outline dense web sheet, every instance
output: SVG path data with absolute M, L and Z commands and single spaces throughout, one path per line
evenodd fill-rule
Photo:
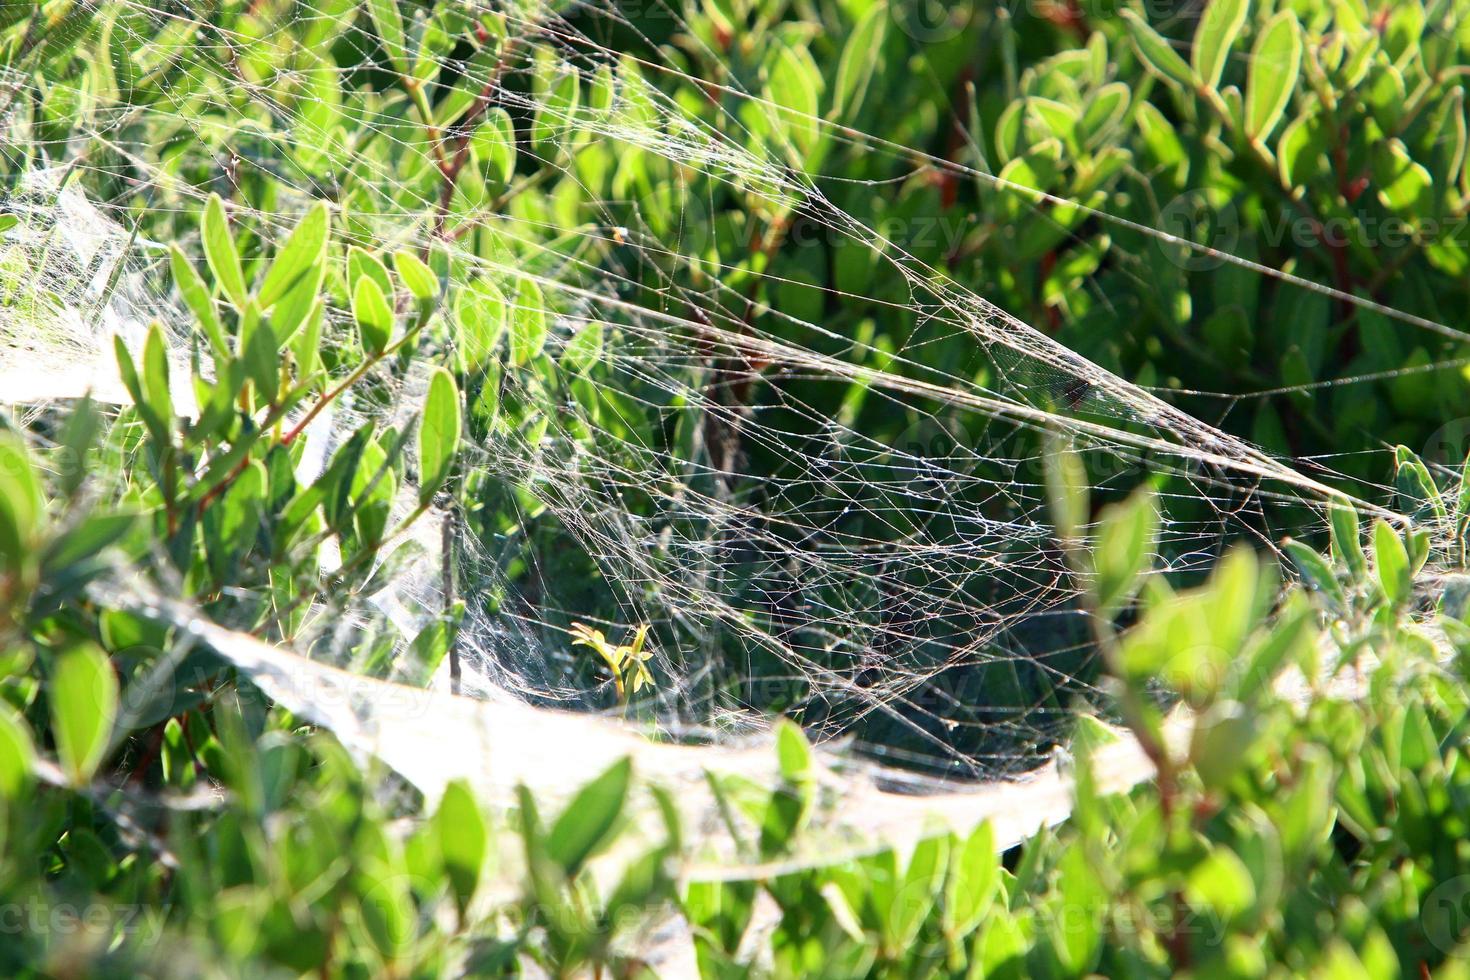
M 169 285 L 166 239 L 203 266 L 198 233 L 173 214 L 195 214 L 211 189 L 228 198 L 233 225 L 270 254 L 313 201 L 328 201 L 338 233 L 368 252 L 419 252 L 448 286 L 422 363 L 378 372 L 370 397 L 351 394 L 311 424 L 304 471 L 316 468 L 367 417 L 403 424 L 421 402 L 428 361 L 453 365 L 467 377 L 465 478 L 455 502 L 417 523 L 383 588 L 371 595 L 318 594 L 289 626 L 260 616 L 246 596 L 216 624 L 349 669 L 362 636 L 388 630 L 398 655 L 383 674 L 420 684 L 402 652 L 454 593 L 467 604 L 459 639 L 467 694 L 610 715 L 662 735 L 737 746 L 779 712 L 864 763 L 879 785 L 920 790 L 1033 770 L 1050 758 L 1079 705 L 1105 707 L 1086 621 L 1047 515 L 1042 471 L 1050 434 L 1086 456 L 1105 500 L 1152 480 L 1162 491 L 1161 569 L 1186 578 L 1240 539 L 1271 550 L 1285 529 L 1313 522 L 1340 490 L 1201 421 L 1078 355 L 937 272 L 835 202 L 849 182 L 824 163 L 852 145 L 921 172 L 933 163 L 777 100 L 734 77 L 709 81 L 709 104 L 692 109 L 666 91 L 684 73 L 675 52 L 636 45 L 637 28 L 616 4 L 486 6 L 504 28 L 426 44 L 419 59 L 436 120 L 428 133 L 364 16 L 341 20 L 344 4 L 262 4 L 255 37 L 212 28 L 203 8 L 150 1 L 96 9 L 120 61 L 76 79 L 100 91 L 63 140 L 7 109 L 0 141 L 12 227 L 3 240 L 0 401 L 32 403 L 93 392 L 123 402 L 109 359 L 113 333 L 134 344 L 147 321 L 164 320 L 182 366 L 201 346 Z M 776 240 L 800 230 L 834 243 L 859 266 L 897 269 L 908 289 L 901 300 L 819 288 L 769 260 Z M 619 706 L 611 682 L 566 631 L 580 621 L 622 642 L 647 625 L 653 682 Z M 843 321 L 842 309 L 870 302 L 902 326 L 896 348 L 874 342 L 873 324 Z M 340 296 L 323 325 L 324 349 L 347 342 L 349 317 Z M 36 97 L 31 76 L 17 69 L 0 88 L 0 105 Z M 253 52 L 289 45 L 288 70 L 263 70 Z M 549 761 L 538 777 L 575 785 L 587 773 Z M 314 56 L 311 45 L 355 52 L 350 68 Z M 356 140 L 339 123 L 349 115 L 366 120 L 372 140 Z M 142 119 L 170 139 L 140 142 Z M 727 217 L 738 200 L 748 223 Z M 45 58 L 42 38 L 24 51 Z

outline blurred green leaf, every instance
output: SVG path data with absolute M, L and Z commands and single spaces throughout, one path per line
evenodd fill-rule
M 1192 64 L 1199 83 L 1210 89 L 1217 88 L 1233 44 L 1241 31 L 1250 8 L 1249 0 L 1212 0 L 1206 6 L 1195 33 L 1192 54 Z
M 1151 493 L 1143 491 L 1134 494 L 1125 504 L 1109 507 L 1100 518 L 1094 555 L 1097 597 L 1101 609 L 1111 612 L 1120 608 L 1134 593 L 1151 555 L 1159 523 L 1157 506 Z
M 489 829 L 471 790 L 463 780 L 453 780 L 446 787 L 433 821 L 445 869 L 461 913 L 467 908 L 482 875 L 489 848 Z
M 442 367 L 435 370 L 431 377 L 419 428 L 420 502 L 427 505 L 446 483 L 452 470 L 459 445 L 461 429 L 461 409 L 459 395 L 452 375 Z
M 1130 36 L 1138 52 L 1147 66 L 1156 73 L 1186 90 L 1193 90 L 1194 76 L 1188 64 L 1174 51 L 1169 42 L 1150 27 L 1140 14 L 1130 9 L 1125 9 L 1121 12 L 1127 24 Z
M 211 194 L 205 208 L 202 230 L 205 254 L 216 283 L 236 310 L 244 311 L 249 296 L 239 256 L 227 220 L 222 199 L 216 194 Z
M 619 761 L 577 793 L 554 824 L 546 841 L 547 855 L 559 865 L 568 877 L 575 877 L 589 859 L 611 839 L 627 798 L 632 772 L 631 761 L 625 758 Z
M 1252 51 L 1245 103 L 1245 126 L 1247 135 L 1252 141 L 1264 142 L 1278 123 L 1288 104 L 1295 88 L 1300 68 L 1302 51 L 1301 29 L 1294 13 L 1284 9 L 1272 17 L 1261 32 Z
M 387 349 L 393 326 L 393 312 L 377 282 L 371 276 L 363 276 L 357 280 L 353 295 L 352 309 L 357 326 L 360 341 L 366 353 L 372 356 L 380 355 Z
M 1408 599 L 1412 591 L 1412 575 L 1409 565 L 1409 557 L 1402 538 L 1389 524 L 1381 519 L 1375 522 L 1373 539 L 1374 547 L 1374 557 L 1378 579 L 1385 596 L 1394 604 L 1400 604 Z
M 327 246 L 330 230 L 330 217 L 325 203 L 319 202 L 311 207 L 276 254 L 260 286 L 257 299 L 262 309 L 268 310 L 288 292 L 301 288 L 314 296 L 325 274 Z
M 74 784 L 81 785 L 90 780 L 103 760 L 111 734 L 118 707 L 118 681 L 108 657 L 94 644 L 83 642 L 72 646 L 57 656 L 49 682 L 48 697 L 57 750 L 63 768 Z
M 415 298 L 421 302 L 430 302 L 437 298 L 440 288 L 438 279 L 428 265 L 412 254 L 405 251 L 394 252 L 393 260 L 395 269 L 400 279 Z

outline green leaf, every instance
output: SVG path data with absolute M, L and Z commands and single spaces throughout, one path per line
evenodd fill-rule
M 566 345 L 560 359 L 561 366 L 580 374 L 586 373 L 600 361 L 603 352 L 604 340 L 604 328 L 601 322 L 593 320 L 583 325 Z
M 1362 549 L 1360 524 L 1358 514 L 1351 503 L 1334 501 L 1329 509 L 1331 528 L 1331 540 L 1333 551 L 1346 566 L 1354 579 L 1360 579 L 1367 574 L 1367 562 Z
M 304 328 L 298 329 L 290 339 L 290 348 L 296 359 L 299 377 L 303 379 L 315 373 L 320 367 L 320 344 L 321 330 L 325 315 L 325 300 L 318 296 L 304 318 Z
M 1434 179 L 1423 165 L 1413 159 L 1407 147 L 1398 138 L 1376 142 L 1373 148 L 1373 174 L 1380 201 L 1386 208 L 1410 218 L 1426 216 L 1433 206 Z
M 1243 26 L 1249 9 L 1249 0 L 1212 0 L 1207 6 L 1194 35 L 1192 61 L 1196 77 L 1201 84 L 1210 89 L 1217 88 L 1232 46 Z
M 7 706 L 0 706 L 0 800 L 14 801 L 20 798 L 32 781 L 34 768 L 35 752 L 30 733 L 25 721 Z
M 1196 718 L 1190 745 L 1190 760 L 1205 787 L 1210 790 L 1223 789 L 1248 758 L 1248 753 L 1254 743 L 1259 727 L 1255 715 L 1236 701 L 1225 700 L 1214 703 Z
M 580 100 L 579 74 L 573 70 L 558 76 L 544 94 L 535 114 L 532 129 L 532 140 L 538 144 L 556 144 L 576 135 L 573 129 Z
M 229 229 L 222 199 L 216 194 L 211 194 L 205 209 L 202 232 L 206 259 L 217 284 L 231 303 L 238 310 L 243 311 L 248 299 L 248 293 L 239 255 Z
M 1419 457 L 1407 447 L 1400 445 L 1395 448 L 1396 467 L 1395 480 L 1397 491 L 1406 508 L 1407 515 L 1416 521 L 1432 516 L 1439 521 L 1447 520 L 1448 515 L 1444 502 L 1428 469 Z
M 391 961 L 399 955 L 413 939 L 415 929 L 413 904 L 406 877 L 376 857 L 370 857 L 359 865 L 357 884 L 360 918 L 369 939 L 378 952 Z
M 166 343 L 161 325 L 155 320 L 150 325 L 144 345 L 142 367 L 142 390 L 151 410 L 165 425 L 171 427 L 174 416 L 170 387 L 170 377 Z
M 1168 41 L 1152 29 L 1142 17 L 1134 11 L 1125 9 L 1122 13 L 1137 51 L 1147 66 L 1160 76 L 1188 90 L 1192 90 L 1194 86 L 1194 76 L 1190 68 L 1174 50 Z
M 508 310 L 505 297 L 494 284 L 484 279 L 474 279 L 467 288 L 461 289 L 455 303 L 455 319 L 458 329 L 456 337 L 456 357 L 460 371 L 468 374 L 478 372 L 487 365 L 505 328 Z
M 805 155 L 814 149 L 821 131 L 816 117 L 819 113 L 822 76 L 811 55 L 805 48 L 781 45 L 767 65 L 768 79 L 766 91 L 769 101 L 775 104 L 765 110 L 773 115 L 794 146 Z
M 987 819 L 975 829 L 965 843 L 956 861 L 951 863 L 949 880 L 946 888 L 944 906 L 946 931 L 955 935 L 966 935 L 975 929 L 986 916 L 992 906 L 1000 879 L 1000 864 L 993 827 Z
M 276 254 L 258 292 L 258 301 L 262 309 L 269 310 L 284 296 L 298 288 L 305 288 L 314 295 L 324 278 L 330 225 L 329 211 L 325 203 L 319 202 L 308 211 Z
M 355 283 L 364 276 L 371 277 L 385 297 L 391 302 L 394 295 L 394 285 L 387 267 L 377 256 L 358 246 L 353 246 L 348 250 L 347 261 L 347 283 Z
M 1303 577 L 1314 587 L 1330 598 L 1340 608 L 1346 607 L 1346 598 L 1336 574 L 1329 562 L 1319 553 L 1304 543 L 1287 538 L 1283 543 L 1283 547 Z
M 1407 550 L 1401 537 L 1390 525 L 1381 519 L 1375 522 L 1373 543 L 1375 564 L 1379 582 L 1386 597 L 1396 606 L 1410 597 L 1413 585 Z
M 267 403 L 274 403 L 279 389 L 280 373 L 280 361 L 278 357 L 278 346 L 272 327 L 252 307 L 252 314 L 248 315 L 242 327 L 240 360 L 249 379 L 253 381 L 260 399 Z
M 420 502 L 427 504 L 446 483 L 453 466 L 461 435 L 461 416 L 459 396 L 453 377 L 446 369 L 439 367 L 432 375 L 419 428 Z
M 514 176 L 517 156 L 517 147 L 515 125 L 511 116 L 503 109 L 497 107 L 486 114 L 485 119 L 476 130 L 471 144 L 477 157 L 488 165 L 491 177 L 503 184 L 509 184 Z
M 1133 495 L 1126 503 L 1108 508 L 1100 523 L 1094 557 L 1098 601 L 1103 610 L 1116 610 L 1132 596 L 1150 556 L 1159 522 L 1157 507 L 1151 493 L 1142 491 Z
M 1054 443 L 1048 447 L 1044 461 L 1046 482 L 1052 517 L 1058 537 L 1064 541 L 1072 541 L 1078 537 L 1087 519 L 1089 491 L 1086 473 L 1081 460 L 1073 450 Z
M 1208 910 L 1221 921 L 1228 922 L 1251 908 L 1256 898 L 1254 882 L 1248 869 L 1238 856 L 1226 847 L 1216 847 L 1191 870 L 1185 885 L 1185 896 L 1191 905 Z
M 360 340 L 365 351 L 372 356 L 381 355 L 387 347 L 393 326 L 393 313 L 380 287 L 372 277 L 364 275 L 357 280 L 352 303 L 353 314 L 358 327 Z
M 22 438 L 12 430 L 0 430 L 0 558 L 12 566 L 19 563 L 31 553 L 33 540 L 45 509 L 45 502 L 40 481 L 30 459 L 30 455 Z
M 426 303 L 435 300 L 439 293 L 439 281 L 430 267 L 412 253 L 405 251 L 397 251 L 393 257 L 394 266 L 399 278 L 418 301 Z
M 949 858 L 949 836 L 931 836 L 917 842 L 905 873 L 902 887 L 884 916 L 889 948 L 904 949 L 915 941 L 924 922 L 943 892 Z
M 466 909 L 480 879 L 488 851 L 489 828 L 472 792 L 463 780 L 454 780 L 447 785 L 433 820 L 445 868 L 459 908 Z
M 217 313 L 211 292 L 193 265 L 177 245 L 171 245 L 170 250 L 170 261 L 173 277 L 180 294 L 200 325 L 216 357 L 229 357 L 231 353 L 227 338 Z
M 89 781 L 103 760 L 116 716 L 118 703 L 118 681 L 109 659 L 95 644 L 87 642 L 75 645 L 57 657 L 50 681 L 48 697 L 56 746 L 62 766 L 75 786 Z
M 53 591 L 57 588 L 63 578 L 85 572 L 85 564 L 94 561 L 107 549 L 125 538 L 136 526 L 137 514 L 126 511 L 116 512 L 94 512 L 48 542 L 44 554 L 43 575 L 54 576 Z
M 1332 828 L 1335 810 L 1333 788 L 1339 777 L 1330 753 L 1325 746 L 1314 744 L 1304 744 L 1299 746 L 1291 787 L 1281 804 L 1280 813 L 1275 822 L 1280 833 L 1283 852 L 1290 861 L 1306 861 L 1326 839 Z
M 779 767 L 783 779 L 789 782 L 798 783 L 810 781 L 815 776 L 811 748 L 803 732 L 797 725 L 786 719 L 781 719 L 776 725 L 776 741 Z
M 547 336 L 547 312 L 542 291 L 534 281 L 525 278 L 519 285 L 511 318 L 510 346 L 511 362 L 516 366 L 525 366 L 543 350 Z
M 1088 859 L 1081 841 L 1074 841 L 1067 849 L 1058 863 L 1058 881 L 1060 912 L 1052 924 L 1053 940 L 1067 975 L 1079 976 L 1091 973 L 1097 964 L 1102 948 L 1102 917 L 1089 912 L 1107 907 L 1110 897 L 1105 890 L 1093 864 Z
M 397 0 L 369 0 L 368 5 L 371 18 L 384 50 L 395 71 L 406 78 L 410 73 L 410 68 L 403 21 L 397 5 Z
M 555 823 L 547 839 L 546 848 L 548 856 L 560 866 L 569 878 L 576 876 L 588 859 L 610 840 L 626 799 L 631 779 L 631 760 L 624 758 L 579 791 Z
M 1278 123 L 1288 105 L 1296 84 L 1301 64 L 1302 46 L 1300 26 L 1293 11 L 1283 10 L 1270 20 L 1257 40 L 1252 53 L 1245 102 L 1245 124 L 1247 136 L 1253 141 L 1264 142 Z
M 3 235 L 19 224 L 19 219 L 17 215 L 13 214 L 0 214 L 0 235 Z
M 855 118 L 864 104 L 869 86 L 882 60 L 882 54 L 890 13 L 884 5 L 874 4 L 855 24 L 844 45 L 837 72 L 831 114 L 833 118 Z

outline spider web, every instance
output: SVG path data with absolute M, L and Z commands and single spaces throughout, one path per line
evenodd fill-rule
M 672 5 L 484 3 L 466 6 L 459 34 L 424 45 L 424 11 L 402 8 L 436 126 L 425 127 L 366 11 L 338 1 L 257 3 L 234 31 L 213 26 L 212 7 L 150 0 L 79 7 L 98 59 L 88 60 L 23 24 L 11 29 L 11 67 L 0 80 L 8 212 L 19 221 L 4 237 L 0 400 L 29 403 L 118 390 L 106 364 L 113 332 L 134 344 L 150 319 L 167 324 L 181 373 L 200 346 L 168 279 L 166 242 L 203 264 L 196 219 L 209 192 L 223 195 L 249 255 L 270 255 L 314 201 L 329 202 L 336 237 L 383 256 L 403 248 L 422 254 L 447 285 L 446 300 L 415 363 L 376 371 L 370 395 L 348 394 L 308 430 L 304 480 L 365 420 L 405 426 L 418 408 L 431 362 L 457 366 L 466 377 L 466 442 L 457 504 L 420 522 L 373 595 L 315 594 L 303 622 L 254 628 L 261 637 L 329 663 L 363 667 L 362 650 L 387 638 L 392 653 L 378 675 L 417 682 L 410 643 L 456 597 L 467 603 L 457 640 L 467 694 L 603 714 L 676 738 L 736 745 L 785 713 L 817 740 L 873 762 L 881 780 L 917 790 L 1035 770 L 1063 742 L 1078 706 L 1106 707 L 1086 622 L 1047 513 L 1043 475 L 1049 436 L 1081 452 L 1104 502 L 1148 482 L 1161 490 L 1160 573 L 1187 579 L 1238 540 L 1271 551 L 1282 534 L 1318 524 L 1326 501 L 1348 498 L 1327 470 L 1297 468 L 1197 419 L 1073 352 L 922 261 L 849 205 L 853 195 L 959 168 L 773 100 L 758 73 L 692 78 L 684 54 L 645 35 L 639 25 L 654 13 L 718 60 L 707 39 Z M 580 621 L 621 642 L 647 624 L 654 683 L 619 706 L 610 679 L 566 633 Z M 799 230 L 854 267 L 897 272 L 902 296 L 815 286 L 781 248 Z M 340 261 L 331 276 L 323 350 L 352 343 Z M 209 612 L 224 627 L 254 626 L 267 596 Z M 476 348 L 474 321 L 498 321 L 495 349 Z M 63 123 L 47 115 L 71 85 L 78 112 Z M 850 177 L 843 168 L 860 152 L 866 174 L 887 166 L 886 178 Z M 522 359 L 514 338 L 545 332 L 540 349 Z M 1038 192 L 1026 195 L 1040 221 L 1059 203 Z M 412 509 L 412 488 L 399 489 L 398 516 Z

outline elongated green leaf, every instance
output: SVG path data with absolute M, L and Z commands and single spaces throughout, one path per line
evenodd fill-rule
M 393 319 L 392 310 L 376 281 L 371 276 L 363 276 L 357 280 L 353 295 L 353 314 L 358 327 L 360 340 L 365 351 L 374 356 L 381 354 L 386 348 L 392 331 Z
M 478 885 L 488 850 L 489 831 L 483 815 L 470 789 L 462 780 L 453 780 L 447 786 L 433 821 L 445 868 L 459 908 L 464 910 Z
M 1412 577 L 1407 550 L 1398 532 L 1383 520 L 1378 520 L 1374 528 L 1374 556 L 1378 578 L 1385 595 L 1394 604 L 1402 603 L 1412 592 Z
M 1159 521 L 1156 504 L 1150 494 L 1140 492 L 1123 505 L 1110 508 L 1100 523 L 1094 557 L 1098 601 L 1103 610 L 1115 610 L 1132 595 L 1151 552 Z
M 433 301 L 439 294 L 439 281 L 429 266 L 411 253 L 399 250 L 393 257 L 394 266 L 399 278 L 417 300 L 424 302 Z
M 304 378 L 315 373 L 320 366 L 320 344 L 321 330 L 325 314 L 325 301 L 318 297 L 302 321 L 304 326 L 293 335 L 290 342 L 290 349 L 295 356 L 299 375 Z
M 91 779 L 103 759 L 116 717 L 118 701 L 118 683 L 110 661 L 94 643 L 80 643 L 57 656 L 49 685 L 48 696 L 55 740 L 62 767 L 74 783 L 80 785 Z
M 837 72 L 831 117 L 853 119 L 863 106 L 869 86 L 881 61 L 883 45 L 890 16 L 888 8 L 875 3 L 857 22 L 844 45 Z
M 576 875 L 587 861 L 610 837 L 624 806 L 631 779 L 631 761 L 625 758 L 619 761 L 577 793 L 553 826 L 546 842 L 547 854 L 571 877 Z
M 514 121 L 504 109 L 497 107 L 486 114 L 485 119 L 475 131 L 472 144 L 477 157 L 487 163 L 491 178 L 508 185 L 514 176 L 517 156 L 517 141 Z
M 413 905 L 406 878 L 380 859 L 373 857 L 363 862 L 358 871 L 357 890 L 361 897 L 359 903 L 359 917 L 372 944 L 382 954 L 390 960 L 399 954 L 414 937 Z
M 307 283 L 314 283 L 319 286 L 324 276 L 330 219 L 326 203 L 318 202 L 303 217 L 276 255 L 259 289 L 258 301 L 262 309 L 268 310 L 287 293 Z
M 1357 512 L 1349 502 L 1334 502 L 1330 509 L 1332 547 L 1334 552 L 1347 567 L 1352 576 L 1359 578 L 1365 575 L 1367 570 L 1367 562 L 1362 549 L 1360 524 Z
M 217 313 L 211 292 L 193 265 L 176 244 L 170 247 L 170 263 L 175 284 L 189 309 L 193 313 L 213 351 L 217 357 L 228 357 L 231 353 L 228 341 Z
M 1195 34 L 1192 61 L 1196 77 L 1201 84 L 1212 89 L 1217 87 L 1233 44 L 1243 27 L 1250 5 L 1248 0 L 1212 0 L 1207 6 Z
M 170 388 L 170 377 L 166 343 L 160 324 L 155 320 L 150 326 L 144 345 L 142 367 L 142 388 L 152 411 L 167 426 L 171 426 L 174 418 L 174 411 Z
M 993 827 L 987 819 L 974 830 L 952 864 L 945 894 L 944 909 L 947 930 L 956 935 L 965 935 L 975 928 L 986 915 L 994 899 L 1000 879 L 1000 864 Z
M 505 297 L 495 285 L 485 279 L 475 279 L 467 288 L 461 289 L 455 304 L 455 318 L 458 328 L 456 336 L 456 352 L 459 369 L 467 373 L 480 370 L 488 363 L 505 328 L 508 310 Z
M 21 797 L 33 778 L 35 751 L 28 727 L 23 719 L 7 706 L 0 706 L 0 800 L 14 801 Z
M 1248 909 L 1256 899 L 1254 883 L 1249 871 L 1239 857 L 1230 849 L 1221 847 L 1215 849 L 1189 873 L 1184 892 L 1192 906 L 1208 910 L 1221 921 L 1227 922 Z
M 533 280 L 522 280 L 517 291 L 515 306 L 511 318 L 510 348 L 512 364 L 523 367 L 539 354 L 544 346 L 547 334 L 547 313 L 541 289 Z
M 211 194 L 205 209 L 202 232 L 206 259 L 217 284 L 231 303 L 239 310 L 244 310 L 248 296 L 245 280 L 239 256 L 229 228 L 222 199 L 216 194 Z
M 453 376 L 443 367 L 437 369 L 431 378 L 419 429 L 419 452 L 421 475 L 419 494 L 421 503 L 428 503 L 447 481 L 453 465 L 461 434 L 461 418 L 459 397 Z
M 1400 445 L 1395 448 L 1396 467 L 1395 480 L 1396 488 L 1409 516 L 1418 519 L 1430 516 L 1442 521 L 1448 518 L 1446 506 L 1428 469 L 1419 457 L 1407 447 Z
M 1283 10 L 1270 20 L 1257 40 L 1252 53 L 1245 100 L 1244 117 L 1247 136 L 1254 141 L 1264 141 L 1280 121 L 1295 88 L 1300 68 L 1302 49 L 1301 30 L 1295 15 L 1291 10 Z
M 374 26 L 386 54 L 390 60 L 395 71 L 405 77 L 409 76 L 410 69 L 404 25 L 396 0 L 369 0 L 368 7 Z
M 1087 519 L 1089 491 L 1085 469 L 1074 451 L 1053 443 L 1048 446 L 1044 463 L 1049 502 L 1058 537 L 1065 541 L 1076 539 Z
M 1173 49 L 1168 41 L 1152 29 L 1142 17 L 1132 10 L 1123 10 L 1123 15 L 1128 27 L 1132 41 L 1146 65 L 1162 77 L 1187 89 L 1192 89 L 1194 85 L 1194 76 L 1188 65 Z
M 778 760 L 782 778 L 793 783 L 808 781 L 813 778 L 813 759 L 810 745 L 800 727 L 786 719 L 782 719 L 777 725 L 776 736 Z
M 39 524 L 45 505 L 42 488 L 25 445 L 20 436 L 11 430 L 0 430 L 0 559 L 9 564 L 18 563 L 30 550 L 30 542 Z
M 394 294 L 394 286 L 391 275 L 385 263 L 375 255 L 358 246 L 353 246 L 348 250 L 347 265 L 348 283 L 355 283 L 364 276 L 371 277 L 385 297 L 391 301 Z
M 1288 539 L 1283 544 L 1285 550 L 1304 578 L 1312 585 L 1331 599 L 1340 607 L 1344 606 L 1346 601 L 1341 584 L 1331 566 L 1324 557 L 1308 546 L 1300 542 Z

